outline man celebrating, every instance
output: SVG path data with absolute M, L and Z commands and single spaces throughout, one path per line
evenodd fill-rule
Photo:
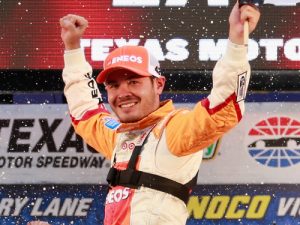
M 112 51 L 105 60 L 103 70 L 97 77 L 97 82 L 105 85 L 108 97 L 108 102 L 115 115 L 108 112 L 103 103 L 96 82 L 92 76 L 92 68 L 86 60 L 83 52 L 80 48 L 80 39 L 83 35 L 88 24 L 85 18 L 75 15 L 68 15 L 60 19 L 61 36 L 65 46 L 63 78 L 65 83 L 64 91 L 72 118 L 72 122 L 76 132 L 91 146 L 111 160 L 112 166 L 107 177 L 110 187 L 106 200 L 104 225 L 141 225 L 145 224 L 162 225 L 184 225 L 188 217 L 186 206 L 191 188 L 195 184 L 198 170 L 202 159 L 202 149 L 210 145 L 232 128 L 241 120 L 244 109 L 244 100 L 250 76 L 250 68 L 247 58 L 247 47 L 243 45 L 243 22 L 248 19 L 250 33 L 254 30 L 261 14 L 255 8 L 245 5 L 239 8 L 237 3 L 233 8 L 229 18 L 230 29 L 227 49 L 224 55 L 217 63 L 213 72 L 213 88 L 207 98 L 198 102 L 192 110 L 175 109 L 171 100 L 161 102 L 160 98 L 165 84 L 165 78 L 159 71 L 159 63 L 146 48 L 139 46 L 123 46 Z

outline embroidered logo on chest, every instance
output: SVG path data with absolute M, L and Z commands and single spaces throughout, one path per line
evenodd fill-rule
M 121 149 L 124 150 L 128 150 L 132 151 L 135 147 L 135 143 L 131 142 L 123 142 L 121 146 Z

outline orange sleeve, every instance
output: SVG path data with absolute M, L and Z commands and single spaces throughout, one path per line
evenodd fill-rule
M 245 105 L 244 102 L 250 77 L 250 66 L 247 57 L 247 48 L 241 45 L 237 45 L 228 41 L 228 43 L 226 51 L 222 58 L 218 61 L 213 71 L 213 87 L 209 96 L 201 102 L 197 103 L 192 111 L 187 111 L 179 112 L 170 119 L 166 128 L 166 140 L 170 150 L 174 155 L 181 156 L 193 153 L 207 147 L 219 138 L 226 132 L 235 126 L 241 119 L 244 112 Z
M 108 125 L 107 124 L 109 121 L 111 124 L 114 119 L 107 113 L 99 113 L 99 110 L 94 110 L 86 113 L 81 120 L 72 120 L 74 128 L 77 134 L 78 134 L 84 139 L 86 143 L 105 156 L 106 158 L 111 159 L 113 150 L 115 146 L 116 134 L 115 130 Z M 114 123 L 118 123 L 116 120 Z
M 241 118 L 240 110 L 234 100 L 234 96 L 232 96 L 222 104 L 215 108 L 211 109 L 207 108 L 210 100 L 206 99 L 196 104 L 196 105 L 192 111 L 184 110 L 186 111 L 181 111 L 174 115 L 169 121 L 166 127 L 166 138 L 170 151 L 175 155 L 182 156 L 194 153 L 210 145 L 222 136 L 226 132 L 236 125 Z
M 115 143 L 116 133 L 114 127 L 118 122 L 112 118 L 106 109 L 96 82 L 92 75 L 92 69 L 89 63 L 86 61 L 84 53 L 82 49 L 76 49 L 65 52 L 64 57 L 65 66 L 63 72 L 63 79 L 65 84 L 64 91 L 67 100 L 69 111 L 71 115 L 74 128 L 76 133 L 80 135 L 84 140 L 88 144 L 108 158 L 111 158 Z

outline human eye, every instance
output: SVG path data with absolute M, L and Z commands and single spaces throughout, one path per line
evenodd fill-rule
M 116 89 L 118 87 L 118 83 L 116 82 L 110 82 L 106 83 L 106 88 L 109 89 Z
M 135 85 L 139 83 L 138 79 L 130 79 L 129 81 L 128 79 L 128 84 L 133 85 Z

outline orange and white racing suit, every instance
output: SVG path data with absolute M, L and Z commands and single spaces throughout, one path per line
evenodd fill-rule
M 122 170 L 126 168 L 134 147 L 142 144 L 149 131 L 149 136 L 144 144 L 136 166 L 137 170 L 155 174 L 175 181 L 182 184 L 189 182 L 197 174 L 202 158 L 202 149 L 210 145 L 240 121 L 244 110 L 244 99 L 250 76 L 250 67 L 246 56 L 247 52 L 246 47 L 233 44 L 229 41 L 224 55 L 217 63 L 213 72 L 213 87 L 209 96 L 195 104 L 194 109 L 175 109 L 171 100 L 162 102 L 160 108 L 139 121 L 132 123 L 121 123 L 108 112 L 101 100 L 101 95 L 92 76 L 92 68 L 86 60 L 83 51 L 79 49 L 68 51 L 64 54 L 65 67 L 63 71 L 63 79 L 65 83 L 65 94 L 75 130 L 87 143 L 106 157 L 110 159 L 113 167 Z M 107 196 L 105 208 L 105 225 L 184 225 L 188 217 L 188 213 L 185 203 L 177 197 L 167 193 L 143 186 L 138 188 L 116 186 L 111 188 Z

